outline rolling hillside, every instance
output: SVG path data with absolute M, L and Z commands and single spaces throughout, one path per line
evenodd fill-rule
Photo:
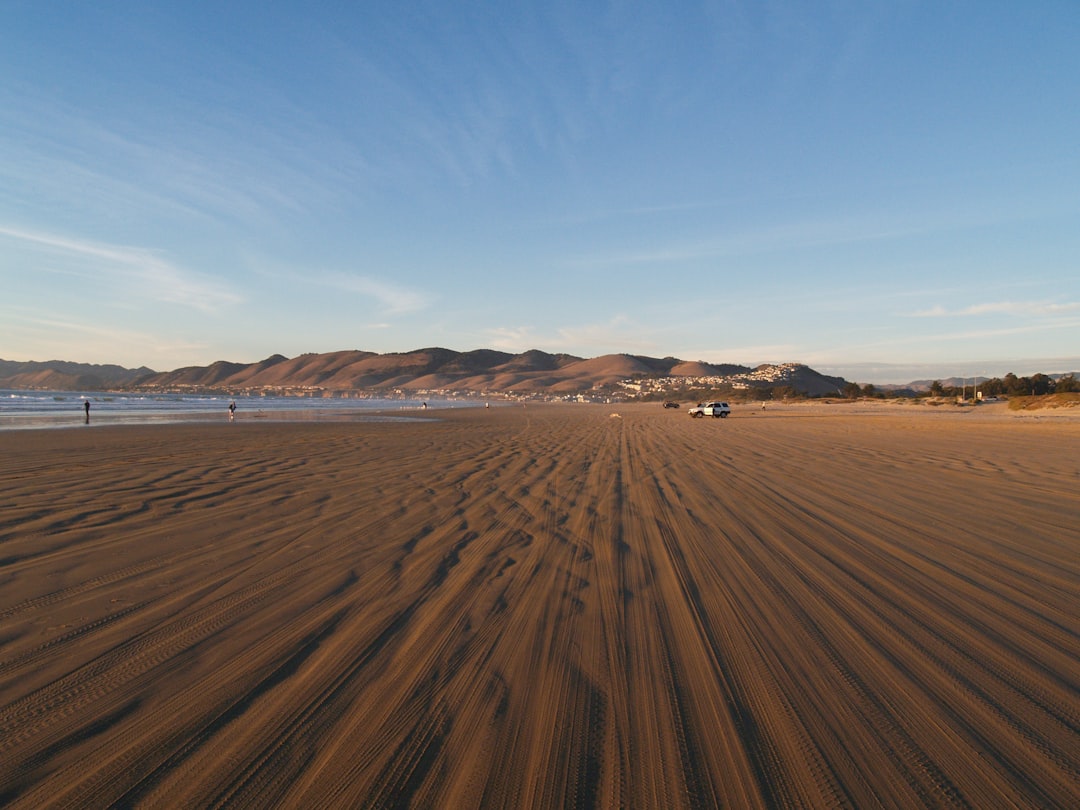
M 12 361 L 0 360 L 0 388 L 16 389 L 63 390 L 98 390 L 123 387 L 156 372 L 148 368 L 129 369 L 116 365 L 104 365 L 86 364 L 63 361 Z
M 0 360 L 0 387 L 12 388 L 182 390 L 306 389 L 331 394 L 357 391 L 386 392 L 392 390 L 571 394 L 635 379 L 678 378 L 706 389 L 727 381 L 749 386 L 789 385 L 810 395 L 831 394 L 846 383 L 841 378 L 827 377 L 799 364 L 752 367 L 625 354 L 612 354 L 588 359 L 533 350 L 518 355 L 492 350 L 460 352 L 442 348 L 425 348 L 409 352 L 380 354 L 356 350 L 300 355 L 290 359 L 278 354 L 252 364 L 219 361 L 206 366 L 191 366 L 161 373 L 144 368 L 131 371 L 117 366 L 90 366 L 56 361 L 44 363 L 17 363 Z

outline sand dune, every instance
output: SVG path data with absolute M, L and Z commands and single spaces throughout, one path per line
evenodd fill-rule
M 974 418 L 938 413 L 738 412 L 728 420 L 694 420 L 656 406 L 623 408 L 531 406 L 442 412 L 428 423 L 237 423 L 0 433 L 0 805 L 12 807 L 748 807 L 1077 807 L 1080 797 L 1080 423 Z

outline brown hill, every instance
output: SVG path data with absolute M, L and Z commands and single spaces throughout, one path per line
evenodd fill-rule
M 352 368 L 366 359 L 377 356 L 372 353 L 353 350 L 318 354 L 305 354 L 261 369 L 259 373 L 250 378 L 249 384 L 257 386 L 279 386 L 296 385 L 298 379 L 303 379 L 303 385 L 319 385 Z
M 154 370 L 144 367 L 130 369 L 115 365 L 102 365 L 78 363 L 67 361 L 12 361 L 0 360 L 0 388 L 74 391 L 100 390 L 128 385 L 145 376 L 155 374 Z
M 730 364 L 723 364 L 719 365 L 706 363 L 698 361 L 677 361 L 670 371 L 671 376 L 698 377 L 714 377 L 748 373 L 751 369 L 745 366 Z
M 715 386 L 718 378 L 727 377 L 748 385 L 788 385 L 810 394 L 833 393 L 845 383 L 840 378 L 827 378 L 800 364 L 750 367 L 685 361 L 672 357 L 658 358 L 620 353 L 587 358 L 531 350 L 518 355 L 484 349 L 462 352 L 432 346 L 410 352 L 381 354 L 357 350 L 302 354 L 291 359 L 278 354 L 251 364 L 218 361 L 206 367 L 192 366 L 166 372 L 66 363 L 16 363 L 0 360 L 0 387 L 51 388 L 62 390 L 135 388 L 141 390 L 224 390 L 233 392 L 270 389 L 317 390 L 331 395 L 340 392 L 366 390 L 378 393 L 394 389 L 409 391 L 441 390 L 467 392 L 545 393 L 568 394 L 613 386 L 630 379 L 682 377 L 703 387 Z M 689 378 L 701 378 L 697 384 Z
M 647 364 L 630 355 L 622 354 L 612 354 L 578 361 L 563 367 L 562 371 L 577 376 L 614 377 L 620 379 L 624 379 L 628 377 L 652 373 L 653 371 Z
M 674 357 L 658 358 L 618 353 L 588 359 L 533 350 L 516 355 L 489 349 L 461 352 L 434 347 L 401 353 L 380 354 L 355 350 L 303 355 L 288 360 L 277 354 L 259 363 L 247 365 L 218 362 L 204 368 L 192 367 L 155 375 L 140 380 L 140 387 L 153 388 L 187 387 L 229 389 L 274 388 L 319 389 L 330 393 L 357 390 L 385 391 L 393 389 L 409 391 L 440 390 L 467 392 L 550 393 L 561 394 L 581 392 L 631 379 L 663 377 L 703 378 L 703 385 L 715 385 L 715 378 L 739 376 L 749 385 L 786 384 L 813 394 L 834 393 L 844 381 L 825 377 L 800 364 L 751 367 L 683 361 Z
M 582 359 L 570 355 L 562 354 L 553 355 L 539 350 L 530 350 L 516 356 L 492 370 L 498 372 L 526 372 L 553 371 L 569 364 L 577 362 Z

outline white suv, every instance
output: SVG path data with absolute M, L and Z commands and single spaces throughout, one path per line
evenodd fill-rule
M 731 410 L 727 402 L 710 402 L 702 404 L 700 403 L 695 407 L 691 408 L 687 411 L 692 418 L 701 418 L 705 416 L 711 416 L 715 418 L 725 418 L 730 414 Z

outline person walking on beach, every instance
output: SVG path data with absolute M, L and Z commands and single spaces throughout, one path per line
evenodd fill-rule
M 236 406 L 235 401 L 231 401 L 228 407 L 229 411 L 229 420 L 233 422 Z
M 90 419 L 90 411 L 91 405 L 88 399 L 84 401 L 85 417 L 85 423 L 89 425 Z

